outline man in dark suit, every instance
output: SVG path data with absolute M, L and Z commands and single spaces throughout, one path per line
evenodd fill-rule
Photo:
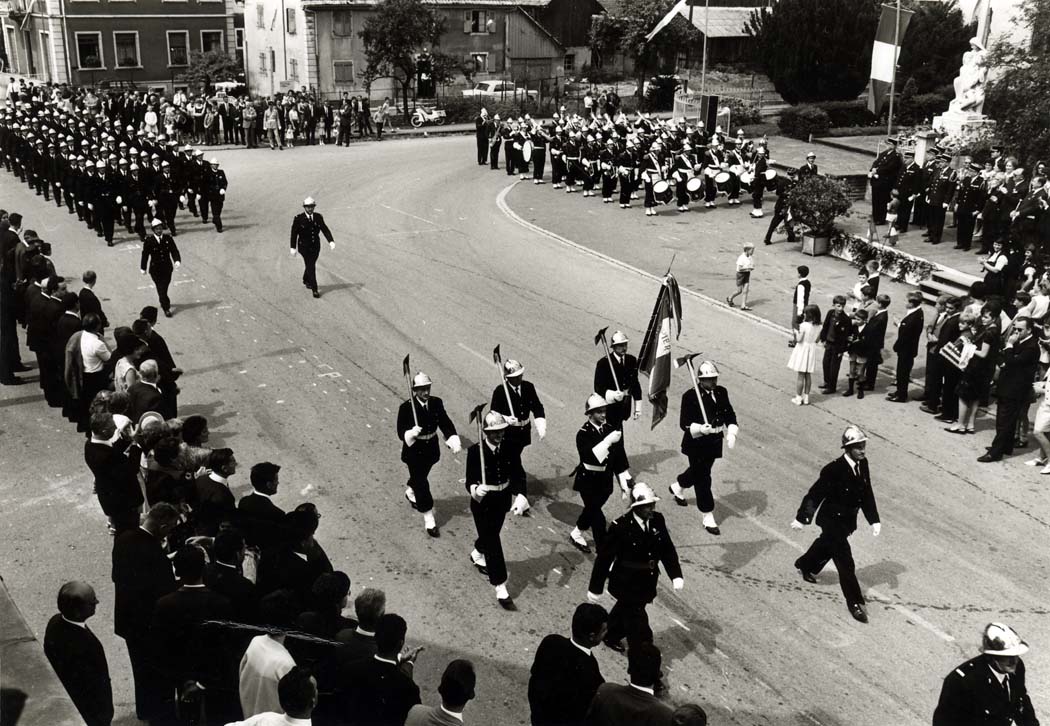
M 880 226 L 886 224 L 886 211 L 891 196 L 891 192 L 897 182 L 901 170 L 902 162 L 901 156 L 897 151 L 897 140 L 891 137 L 886 140 L 886 148 L 880 152 L 871 166 L 868 174 L 871 186 L 872 222 Z
M 268 549 L 278 543 L 277 530 L 286 512 L 273 503 L 272 498 L 278 491 L 280 466 L 269 462 L 261 462 L 251 467 L 250 478 L 253 491 L 240 499 L 237 504 L 241 531 L 247 544 L 261 549 Z
M 437 537 L 440 533 L 433 514 L 433 499 L 428 478 L 430 470 L 440 460 L 440 449 L 437 433 L 439 428 L 453 454 L 461 452 L 461 444 L 455 427 L 445 410 L 442 399 L 431 396 L 432 379 L 421 370 L 411 380 L 411 399 L 402 403 L 398 411 L 396 425 L 398 438 L 402 441 L 401 460 L 407 465 L 409 475 L 404 496 L 412 507 L 423 514 L 425 529 L 430 536 Z
M 917 200 L 924 192 L 923 167 L 914 160 L 914 153 L 911 149 L 904 152 L 903 168 L 897 183 L 899 194 L 898 215 L 894 225 L 900 234 L 907 233 L 912 219 L 912 210 Z
M 79 292 L 79 311 L 82 316 L 88 314 L 92 313 L 98 316 L 102 324 L 102 331 L 109 327 L 109 322 L 103 310 L 99 299 L 93 291 L 93 288 L 97 281 L 97 274 L 92 270 L 86 270 L 82 276 L 83 286 Z
M 916 291 L 907 293 L 905 316 L 897 323 L 898 331 L 893 349 L 897 357 L 896 376 L 896 390 L 887 395 L 887 400 L 902 403 L 909 401 L 908 392 L 910 375 L 918 353 L 919 343 L 924 327 L 924 313 L 922 309 L 922 294 Z
M 61 367 L 59 363 L 53 356 L 52 336 L 55 324 L 63 313 L 62 304 L 58 298 L 59 285 L 64 281 L 62 277 L 47 277 L 41 294 L 34 297 L 27 308 L 27 323 L 26 342 L 29 349 L 35 353 L 38 362 L 39 384 L 49 405 L 53 407 L 61 406 L 61 389 L 58 384 L 63 378 L 60 373 Z
M 1011 724 L 1018 726 L 1038 726 L 1039 722 L 1027 690 L 1025 680 L 1025 666 L 1020 657 L 1029 651 L 1028 646 L 1011 627 L 1000 623 L 990 623 L 985 627 L 982 637 L 981 655 L 962 664 L 945 677 L 939 700 L 933 715 L 932 726 L 997 726 Z
M 593 385 L 593 391 L 605 397 L 609 406 L 607 410 L 607 422 L 614 428 L 622 432 L 624 421 L 632 417 L 637 418 L 640 414 L 641 389 L 638 377 L 638 362 L 636 357 L 627 353 L 629 338 L 620 331 L 615 331 L 610 340 L 611 354 L 596 361 Z
M 51 339 L 51 349 L 49 354 L 54 362 L 54 374 L 56 378 L 54 382 L 56 395 L 62 404 L 64 414 L 71 421 L 75 421 L 75 401 L 69 396 L 65 383 L 65 349 L 71 337 L 83 328 L 78 310 L 79 300 L 77 294 L 67 291 L 58 296 L 64 312 L 55 323 Z
M 304 212 L 297 215 L 293 220 L 290 237 L 290 251 L 293 258 L 297 252 L 303 257 L 304 264 L 303 285 L 312 290 L 313 298 L 320 298 L 317 284 L 315 266 L 320 250 L 320 235 L 324 235 L 328 242 L 330 249 L 335 250 L 334 239 L 322 216 L 315 212 L 316 204 L 312 197 L 306 197 L 303 202 Z
M 145 342 L 150 351 L 150 357 L 158 363 L 159 375 L 158 383 L 172 417 L 177 415 L 177 400 L 179 389 L 176 383 L 183 371 L 176 364 L 165 340 L 157 331 L 158 309 L 154 306 L 145 306 L 140 312 L 140 318 L 132 323 L 132 331 Z
M 603 683 L 598 689 L 587 713 L 586 722 L 590 726 L 671 726 L 673 713 L 671 707 L 656 697 L 655 690 L 660 681 L 661 675 L 662 656 L 658 648 L 651 643 L 642 643 L 631 647 L 628 656 L 628 666 L 629 684 Z
M 21 223 L 21 215 L 16 213 L 1 221 L 0 236 L 0 385 L 17 385 L 23 382 L 14 375 L 25 368 L 21 363 L 17 335 L 17 298 L 14 285 L 17 281 L 16 271 L 15 254 L 19 246 L 23 246 L 17 230 Z M 17 224 L 12 224 L 11 219 L 17 219 Z
M 377 653 L 371 658 L 359 661 L 348 668 L 350 689 L 346 697 L 347 708 L 342 712 L 348 716 L 351 724 L 363 726 L 403 726 L 409 710 L 421 702 L 419 687 L 414 683 L 412 675 L 414 661 L 423 647 L 418 647 L 406 654 L 401 654 L 407 632 L 407 625 L 404 619 L 395 614 L 385 614 L 379 620 L 376 632 Z
M 307 512 L 293 511 L 286 514 L 279 529 L 282 537 L 281 544 L 262 553 L 258 568 L 257 584 L 261 598 L 281 588 L 295 592 L 300 613 L 310 605 L 313 584 L 320 573 L 333 571 L 328 561 L 310 560 L 307 555 L 314 545 L 313 536 L 317 528 L 317 518 Z
M 488 162 L 488 147 L 489 121 L 487 109 L 482 108 L 475 120 L 475 125 L 477 152 L 477 164 L 484 167 Z
M 821 529 L 821 534 L 794 564 L 805 581 L 816 584 L 816 577 L 831 559 L 839 572 L 840 585 L 852 617 L 862 623 L 868 623 L 865 600 L 855 573 L 855 566 L 848 538 L 856 529 L 858 511 L 862 511 L 876 537 L 880 534 L 881 526 L 875 498 L 872 490 L 866 453 L 867 438 L 858 427 L 848 426 L 842 436 L 843 455 L 823 467 L 817 480 L 804 497 L 791 527 L 797 530 L 810 523 L 819 507 L 816 523 Z
M 98 638 L 88 627 L 86 621 L 95 614 L 98 601 L 94 591 L 86 582 L 71 581 L 63 585 L 58 594 L 58 613 L 48 622 L 43 641 L 44 653 L 87 726 L 110 726 L 114 713 L 112 690 L 105 652 Z
M 96 412 L 91 417 L 90 423 L 91 439 L 85 443 L 84 454 L 85 462 L 94 476 L 94 489 L 102 509 L 109 519 L 110 527 L 118 534 L 126 530 L 138 528 L 143 496 L 138 480 L 141 451 L 128 432 L 124 430 L 118 435 L 112 416 L 107 412 Z
M 947 361 L 941 358 L 940 353 L 944 346 L 958 339 L 960 332 L 959 324 L 961 303 L 959 298 L 951 297 L 946 300 L 944 306 L 944 316 L 934 342 L 928 344 L 927 361 L 936 361 L 935 375 L 926 393 L 927 397 L 920 410 L 927 413 L 934 414 L 941 420 L 950 423 L 957 419 L 958 411 L 958 399 L 956 393 L 956 388 L 959 378 L 959 371 Z
M 170 412 L 165 404 L 164 398 L 158 386 L 159 371 L 157 361 L 150 359 L 142 362 L 139 367 L 140 379 L 129 387 L 127 393 L 129 400 L 127 416 L 137 424 L 143 414 L 150 411 L 159 413 L 166 419 L 174 417 L 174 413 Z
M 660 562 L 671 580 L 674 590 L 681 590 L 685 585 L 677 552 L 666 526 L 663 515 L 654 510 L 658 499 L 647 484 L 637 483 L 632 490 L 630 510 L 612 523 L 606 536 L 600 543 L 589 583 L 587 598 L 592 602 L 599 602 L 608 578 L 610 594 L 617 600 L 609 614 L 608 631 L 603 642 L 612 649 L 622 653 L 625 649 L 622 641 L 625 636 L 632 651 L 643 643 L 652 643 L 653 637 L 645 608 L 656 598 Z
M 996 435 L 987 453 L 976 460 L 983 463 L 998 461 L 1013 451 L 1017 424 L 1031 400 L 1032 387 L 1039 361 L 1039 345 L 1032 333 L 1031 319 L 1018 317 L 1014 320 L 1011 331 L 1000 354 L 1001 366 L 997 384 Z
M 816 156 L 815 152 L 811 151 L 806 154 L 806 163 L 797 169 L 797 175 L 799 180 L 812 176 L 818 176 L 818 167 L 816 163 Z
M 874 389 L 879 365 L 883 362 L 882 352 L 886 345 L 886 335 L 889 321 L 888 310 L 891 300 L 889 295 L 882 293 L 876 296 L 877 307 L 869 319 L 865 329 L 865 334 L 869 343 L 869 356 L 865 371 L 865 379 L 859 386 L 869 391 Z
M 244 623 L 256 623 L 258 608 L 258 597 L 256 585 L 242 574 L 242 566 L 246 552 L 244 539 L 236 529 L 223 529 L 215 537 L 211 552 L 212 560 L 206 567 L 203 583 L 212 591 L 227 598 L 232 606 L 234 620 Z
M 738 430 L 737 419 L 726 389 L 718 384 L 718 369 L 712 361 L 702 361 L 696 373 L 698 384 L 697 390 L 687 390 L 683 395 L 680 410 L 680 426 L 682 430 L 681 451 L 688 459 L 688 467 L 669 488 L 677 505 L 686 507 L 685 490 L 694 487 L 704 527 L 710 534 L 720 535 L 720 530 L 713 515 L 714 501 L 711 489 L 711 472 L 714 462 L 722 456 L 723 438 L 730 448 L 734 447 Z
M 591 603 L 578 604 L 573 616 L 571 639 L 558 634 L 550 634 L 544 637 L 537 650 L 531 670 L 528 689 L 532 726 L 582 726 L 595 693 L 604 681 L 598 663 L 591 651 L 601 643 L 607 631 L 608 614 L 601 606 Z
M 179 513 L 171 504 L 159 503 L 152 507 L 140 527 L 129 529 L 117 535 L 114 543 L 112 576 L 115 587 L 114 632 L 125 640 L 131 663 L 135 689 L 136 714 L 139 720 L 147 721 L 163 713 L 166 690 L 165 681 L 150 636 L 150 626 L 155 605 L 160 598 L 176 589 L 175 577 L 162 545 L 163 539 L 179 524 Z
M 506 447 L 508 455 L 517 455 L 520 466 L 522 451 L 532 443 L 532 424 L 534 418 L 537 434 L 541 440 L 546 436 L 545 410 L 533 384 L 523 378 L 524 366 L 516 360 L 508 359 L 503 365 L 505 384 L 496 387 L 492 394 L 490 408 L 504 415 L 509 425 L 504 436 L 502 446 Z M 516 514 L 523 513 L 515 510 Z
M 172 236 L 164 231 L 164 223 L 159 219 L 154 219 L 151 223 L 151 231 L 147 236 L 143 244 L 140 263 L 140 273 L 145 275 L 148 271 L 156 287 L 161 308 L 168 317 L 172 316 L 170 300 L 168 296 L 168 290 L 174 270 L 181 266 L 181 257 L 177 246 Z
M 458 659 L 450 662 L 443 673 L 438 689 L 441 700 L 441 707 L 430 707 L 418 704 L 411 708 L 405 722 L 405 726 L 463 726 L 463 713 L 467 704 L 475 697 L 476 675 L 474 667 L 470 660 Z
M 192 497 L 193 517 L 195 529 L 198 535 L 213 537 L 217 535 L 223 522 L 233 522 L 237 514 L 236 500 L 230 489 L 229 478 L 235 474 L 237 467 L 237 461 L 231 448 L 219 448 L 211 451 L 208 461 L 207 472 L 195 479 Z

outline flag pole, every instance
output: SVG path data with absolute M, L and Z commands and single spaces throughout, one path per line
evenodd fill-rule
M 710 7 L 709 0 L 705 0 L 704 36 L 703 43 L 702 59 L 701 82 L 701 96 L 705 95 L 706 76 L 707 56 L 709 25 L 709 11 Z
M 620 388 L 614 366 L 611 357 L 610 350 L 605 336 L 606 328 L 604 328 L 599 331 L 597 338 L 601 340 L 609 367 L 617 390 L 620 390 Z
M 494 363 L 496 364 L 500 374 L 502 386 L 506 399 L 510 416 L 514 416 L 513 404 L 511 399 L 504 369 L 501 358 L 500 347 L 498 344 L 494 349 L 493 354 Z
M 700 407 L 703 419 L 705 424 L 709 424 L 708 416 L 707 416 L 706 411 L 698 385 L 696 375 L 692 361 L 692 357 L 687 360 L 687 365 L 690 372 L 692 383 L 696 397 Z
M 900 28 L 901 6 L 900 0 L 896 0 L 895 29 L 892 70 L 889 103 L 887 136 L 892 135 L 893 123 L 894 103 L 897 63 L 900 43 Z

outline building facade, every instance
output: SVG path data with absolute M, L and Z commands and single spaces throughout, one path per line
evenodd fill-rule
M 245 60 L 249 90 L 253 96 L 271 96 L 279 92 L 317 87 L 316 63 L 311 62 L 307 50 L 308 38 L 313 31 L 314 17 L 304 11 L 300 0 L 245 0 L 244 10 Z
M 6 12 L 0 12 L 0 17 L 10 71 L 40 81 L 66 82 L 78 85 L 127 84 L 142 88 L 172 88 L 181 85 L 177 77 L 187 69 L 194 53 L 216 50 L 235 55 L 233 0 L 11 0 Z

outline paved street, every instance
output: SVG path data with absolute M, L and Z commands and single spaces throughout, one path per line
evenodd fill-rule
M 689 382 L 675 372 L 668 420 L 650 432 L 648 405 L 624 435 L 635 478 L 653 484 L 684 563 L 686 590 L 673 594 L 665 577 L 650 615 L 675 702 L 701 702 L 715 724 L 860 725 L 928 723 L 944 675 L 977 649 L 981 627 L 991 620 L 1006 620 L 1034 646 L 1025 659 L 1036 711 L 1050 709 L 1050 617 L 1045 584 L 1050 571 L 1050 483 L 1016 456 L 990 466 L 975 463 L 994 423 L 980 418 L 978 436 L 948 436 L 915 405 L 892 406 L 878 392 L 862 401 L 815 396 L 812 407 L 793 407 L 794 373 L 787 369 L 786 321 L 795 264 L 810 263 L 820 304 L 852 285 L 856 273 L 839 260 L 803 258 L 792 245 L 758 246 L 753 317 L 712 303 L 732 291 L 732 264 L 744 240 L 759 241 L 769 219 L 753 221 L 742 208 L 655 217 L 524 183 L 475 165 L 471 136 L 337 147 L 217 152 L 230 181 L 224 235 L 180 216 L 181 265 L 171 291 L 177 315 L 159 325 L 184 370 L 179 414 L 206 414 L 215 446 L 232 446 L 242 469 L 231 480 L 236 494 L 248 491 L 248 466 L 266 459 L 282 465 L 278 503 L 288 510 L 308 499 L 323 513 L 318 538 L 358 591 L 370 585 L 387 590 L 388 610 L 407 617 L 409 645 L 424 644 L 415 676 L 430 704 L 446 661 L 463 655 L 478 664 L 477 700 L 467 708 L 471 723 L 528 724 L 526 684 L 535 647 L 548 631 L 567 632 L 572 609 L 584 599 L 592 560 L 569 546 L 567 534 L 581 507 L 568 477 L 576 462 L 574 441 L 599 351 L 592 344 L 595 331 L 607 325 L 627 331 L 636 353 L 670 255 L 683 290 L 684 332 L 674 352 L 700 351 L 717 361 L 741 423 L 740 441 L 714 469 L 720 539 L 704 532 L 696 509 L 675 508 L 666 486 L 686 464 L 679 450 L 678 401 Z M 102 605 L 92 625 L 105 644 L 114 676 L 118 723 L 134 724 L 127 650 L 112 633 L 111 543 L 82 458 L 83 439 L 29 386 L 0 389 L 0 558 L 4 580 L 40 636 L 61 582 L 78 576 L 96 585 Z M 498 382 L 489 354 L 494 345 L 523 363 L 547 407 L 549 435 L 525 453 L 534 517 L 508 520 L 503 536 L 518 613 L 503 612 L 467 557 L 475 535 L 463 482 L 465 456 L 444 455 L 431 477 L 442 538 L 431 540 L 405 502 L 393 412 L 406 394 L 400 366 L 405 354 L 430 375 L 461 433 L 473 441 L 466 415 Z M 860 625 L 846 611 L 834 571 L 824 571 L 817 586 L 801 582 L 791 564 L 819 531 L 788 528 L 803 495 L 824 463 L 839 455 L 839 436 L 849 422 L 868 431 L 872 477 L 884 528 L 876 540 L 864 524 L 852 540 L 861 583 L 869 594 L 871 624 Z M 0 178 L 0 199 L 55 247 L 56 266 L 68 276 L 93 267 L 110 321 L 126 325 L 156 294 L 139 272 L 137 239 L 111 248 L 5 175 Z M 306 194 L 314 196 L 338 243 L 319 260 L 320 301 L 300 285 L 301 261 L 288 255 L 288 226 Z M 596 652 L 607 680 L 622 681 L 627 661 L 604 647 Z M 905 288 L 884 281 L 899 311 Z M 611 518 L 622 510 L 618 498 L 605 507 Z

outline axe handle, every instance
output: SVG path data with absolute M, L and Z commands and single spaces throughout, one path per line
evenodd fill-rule
M 479 451 L 481 475 L 481 482 L 482 486 L 486 486 L 485 459 L 484 451 L 485 439 L 483 428 L 482 416 L 480 414 L 478 418 L 479 447 Z
M 702 416 L 705 424 L 710 424 L 707 416 L 706 411 L 698 385 L 695 372 L 691 358 L 687 363 L 691 376 L 693 388 L 698 402 L 700 406 Z
M 508 406 L 509 416 L 515 416 L 512 400 L 510 395 L 505 373 L 500 359 L 495 361 L 500 374 L 502 387 L 503 388 Z
M 415 407 L 415 399 L 411 383 L 410 377 L 406 374 L 406 381 L 409 386 L 409 392 L 410 396 L 409 400 L 411 407 L 413 418 L 414 425 L 417 427 L 419 426 L 417 413 Z
M 619 392 L 620 388 L 617 378 L 609 347 L 604 334 L 602 336 L 602 342 L 606 357 L 614 382 L 615 387 Z

